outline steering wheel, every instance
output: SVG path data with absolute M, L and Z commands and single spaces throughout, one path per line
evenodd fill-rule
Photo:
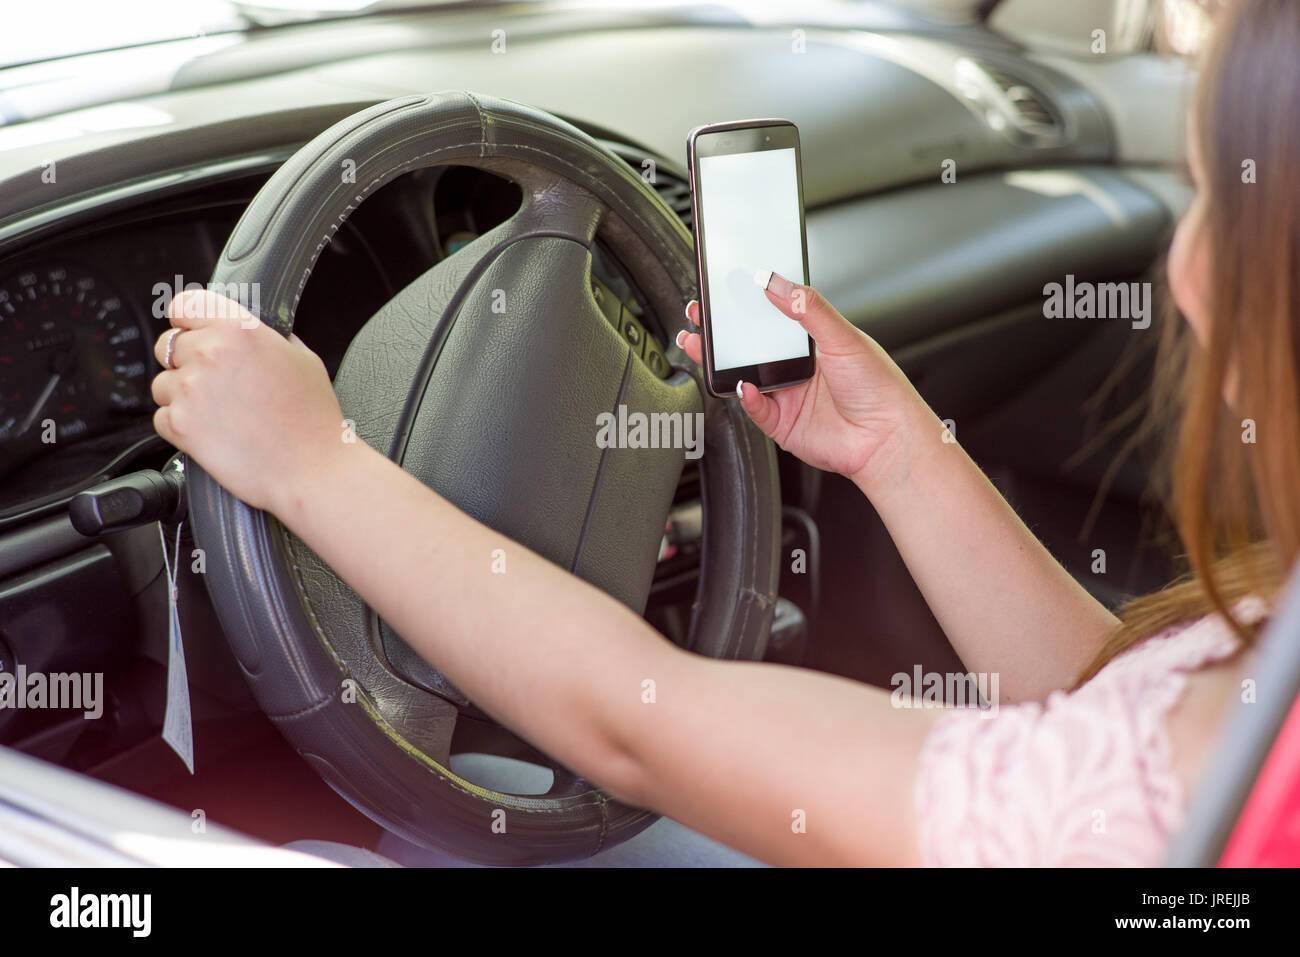
M 704 512 L 703 552 L 686 648 L 713 657 L 758 659 L 765 649 L 778 580 L 779 488 L 774 449 L 734 401 L 712 398 L 673 339 L 696 283 L 690 233 L 628 164 L 571 124 L 528 106 L 462 91 L 385 101 L 339 122 L 303 147 L 268 180 L 237 224 L 214 271 L 213 283 L 257 283 L 261 319 L 286 335 L 317 257 L 352 210 L 392 178 L 419 168 L 453 164 L 476 167 L 514 181 L 524 196 L 515 215 L 432 267 L 383 306 L 350 342 L 333 387 L 357 435 L 469 514 L 642 612 L 647 602 L 667 516 L 686 459 L 682 448 L 600 448 L 595 438 L 600 413 L 704 413 L 703 456 L 699 461 Z M 580 859 L 632 837 L 655 820 L 653 813 L 622 804 L 495 724 L 422 659 L 320 559 L 272 516 L 246 506 L 191 462 L 187 490 L 196 544 L 207 553 L 207 587 L 229 644 L 264 712 L 326 783 L 369 817 L 407 840 L 484 864 L 531 864 Z M 592 248 L 596 240 L 627 272 L 653 330 L 669 344 L 658 373 L 602 314 L 591 284 Z M 506 794 L 473 783 L 452 771 L 450 757 L 465 748 L 495 747 L 553 768 L 553 784 L 545 794 Z

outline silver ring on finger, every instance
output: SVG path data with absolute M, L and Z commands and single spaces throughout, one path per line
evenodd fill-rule
M 172 329 L 168 336 L 165 353 L 165 358 L 164 365 L 171 370 L 177 368 L 173 361 L 174 349 L 175 342 L 177 337 L 183 330 L 179 329 Z

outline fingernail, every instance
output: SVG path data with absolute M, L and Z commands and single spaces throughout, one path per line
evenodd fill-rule
M 764 287 L 774 295 L 783 300 L 788 300 L 793 290 L 794 286 L 790 281 L 779 274 L 771 271 L 769 280 Z
M 676 345 L 680 348 L 684 348 L 685 341 L 688 334 L 686 330 L 680 330 L 675 337 Z
M 690 309 L 691 305 L 695 304 L 697 300 L 689 300 L 684 309 L 684 316 L 690 321 Z
M 736 393 L 737 397 L 743 401 L 744 397 L 744 387 L 745 383 L 740 379 L 737 386 Z

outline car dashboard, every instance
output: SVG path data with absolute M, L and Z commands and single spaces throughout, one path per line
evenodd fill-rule
M 1030 58 L 986 30 L 822 25 L 805 31 L 806 54 L 770 71 L 771 56 L 793 56 L 789 24 L 758 26 L 709 6 L 614 20 L 596 9 L 550 20 L 546 4 L 394 15 L 166 44 L 87 57 L 86 66 L 132 91 L 61 115 L 35 109 L 29 122 L 0 126 L 0 669 L 17 659 L 51 670 L 102 666 L 119 674 L 116 716 L 74 763 L 93 769 L 158 732 L 168 636 L 156 526 L 91 544 L 67 527 L 67 504 L 76 492 L 132 470 L 162 467 L 174 452 L 152 430 L 153 344 L 168 327 L 166 306 L 177 290 L 207 283 L 230 233 L 261 185 L 297 149 L 332 123 L 392 96 L 466 88 L 526 102 L 564 117 L 621 155 L 689 227 L 690 197 L 682 161 L 687 130 L 702 123 L 763 115 L 787 116 L 802 129 L 811 279 L 847 316 L 892 351 L 928 397 L 957 406 L 970 394 L 991 408 L 1086 333 L 1041 323 L 1041 289 L 1067 260 L 1083 275 L 1132 277 L 1146 269 L 1171 217 L 1165 201 L 1120 169 L 1119 144 L 1099 97 L 1078 76 Z M 294 317 L 294 330 L 334 373 L 358 329 L 400 289 L 519 208 L 520 188 L 479 169 L 453 167 L 416 170 L 387 183 L 354 211 L 320 255 Z M 702 521 L 698 472 L 688 462 L 669 518 L 646 618 L 669 637 L 685 633 L 699 572 Z M 820 475 L 781 455 L 786 546 L 813 556 L 813 573 L 782 583 L 782 593 L 812 619 L 817 605 L 815 509 Z M 663 359 L 664 320 L 645 314 L 624 271 L 596 245 L 591 278 L 601 310 L 653 370 Z M 198 721 L 205 697 L 256 711 L 231 661 L 213 624 L 186 623 Z M 0 741 L 66 763 L 84 727 L 54 728 L 0 714 Z M 950 361 L 965 346 L 957 334 L 978 319 L 994 330 L 984 339 L 1005 372 L 992 382 L 975 363 Z M 0 78 L 60 102 L 65 92 L 20 66 Z M 179 67 L 153 86 L 141 62 L 171 51 Z M 502 22 L 510 30 L 510 56 L 493 56 L 484 31 Z M 940 178 L 950 163 L 964 186 L 957 191 Z

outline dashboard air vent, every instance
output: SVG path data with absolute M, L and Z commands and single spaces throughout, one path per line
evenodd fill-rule
M 689 229 L 693 227 L 693 209 L 689 183 L 674 174 L 659 169 L 657 173 L 654 187 L 664 201 L 678 216 Z
M 652 186 L 671 211 L 681 220 L 688 230 L 693 229 L 693 215 L 691 194 L 686 172 L 660 157 L 650 154 L 639 148 L 616 142 L 606 142 L 607 146 L 624 160 Z
M 991 129 L 1024 147 L 1033 148 L 1060 146 L 1066 139 L 1066 129 L 1059 112 L 1049 96 L 1029 82 L 996 64 L 963 58 L 956 63 L 956 89 L 984 119 Z
M 1011 75 L 986 65 L 984 70 L 1002 91 L 1025 124 L 1039 129 L 1056 130 L 1060 124 L 1043 95 L 1036 90 Z

